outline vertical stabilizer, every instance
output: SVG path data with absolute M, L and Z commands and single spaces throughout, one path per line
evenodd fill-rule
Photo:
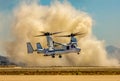
M 37 49 L 42 49 L 42 47 L 40 43 L 36 43 Z
M 33 53 L 34 50 L 30 42 L 27 42 L 27 49 L 28 53 Z

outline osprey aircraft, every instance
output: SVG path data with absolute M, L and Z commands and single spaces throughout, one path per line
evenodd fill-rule
M 57 37 L 69 37 L 70 38 L 70 42 L 66 44 L 64 44 L 53 41 L 52 36 L 53 35 L 61 33 L 62 32 L 53 32 L 55 33 L 47 32 L 40 32 L 43 34 L 41 35 L 34 36 L 37 37 L 46 36 L 47 42 L 47 44 L 48 48 L 43 48 L 40 43 L 36 43 L 36 49 L 33 49 L 33 48 L 30 42 L 27 42 L 27 48 L 28 54 L 30 54 L 34 52 L 37 52 L 39 54 L 43 54 L 45 56 L 52 56 L 50 57 L 55 58 L 56 54 L 57 55 L 60 57 L 58 58 L 62 58 L 62 54 L 75 53 L 79 54 L 81 50 L 78 46 L 77 44 L 77 40 L 75 36 L 79 35 L 83 35 L 84 34 L 77 32 L 79 33 L 72 33 L 68 35 L 56 36 Z M 55 47 L 57 46 L 60 46 L 60 48 Z

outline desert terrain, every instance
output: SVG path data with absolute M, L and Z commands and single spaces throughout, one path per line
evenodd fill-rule
M 13 67 L 1 67 L 0 70 L 0 75 L 120 75 L 120 67 L 104 67 L 106 66 L 102 67 L 72 67 L 64 66 L 66 67 L 59 66 L 55 66 L 49 67 L 51 66 L 47 67 L 48 66 L 40 67 L 35 66 L 33 67 L 20 67 L 17 66 Z
M 45 67 L 47 66 L 41 67 L 36 67 L 38 66 L 30 67 L 26 67 L 10 66 L 12 67 L 7 66 L 5 67 L 0 67 L 0 81 L 120 81 L 120 67 L 69 67 L 67 66 L 63 67 L 59 66 Z
M 79 76 L 71 75 L 63 75 L 65 76 L 61 75 L 0 75 L 0 81 L 120 81 L 120 75 L 77 75 Z

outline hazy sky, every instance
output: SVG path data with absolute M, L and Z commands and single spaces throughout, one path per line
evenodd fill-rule
M 93 32 L 96 37 L 101 40 L 105 40 L 108 46 L 110 44 L 114 45 L 118 45 L 116 46 L 120 45 L 120 36 L 119 38 L 120 32 L 120 0 L 67 0 L 68 2 L 77 9 L 80 10 L 87 12 L 93 19 L 94 20 L 93 25 L 94 23 L 93 28 Z M 0 0 L 0 14 L 2 13 L 11 14 L 12 10 L 18 5 L 20 1 L 25 1 L 23 0 Z M 39 0 L 39 3 L 43 5 L 50 5 L 50 4 L 52 0 Z M 6 19 L 6 24 L 8 23 Z M 62 1 L 64 0 L 59 0 Z

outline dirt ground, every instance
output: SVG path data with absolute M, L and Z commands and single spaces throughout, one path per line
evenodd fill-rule
M 120 75 L 120 67 L 62 67 L 58 66 L 60 67 L 1 67 L 0 70 L 0 75 Z
M 61 75 L 0 75 L 0 81 L 120 81 L 120 75 L 77 75 L 79 76 L 71 75 L 63 75 L 65 76 Z

